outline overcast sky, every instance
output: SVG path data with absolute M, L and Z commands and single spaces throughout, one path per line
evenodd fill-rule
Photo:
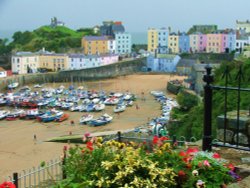
M 91 27 L 95 25 L 100 25 L 105 20 L 122 21 L 124 24 L 127 31 L 132 32 L 145 32 L 150 27 L 166 27 L 171 26 L 173 31 L 186 31 L 194 24 L 217 24 L 221 28 L 234 28 L 236 19 L 243 20 L 250 19 L 250 0 L 0 0 L 0 30 L 32 30 L 42 25 L 46 25 L 50 23 L 50 19 L 55 16 L 60 20 L 65 22 L 68 27 L 75 29 L 82 27 Z

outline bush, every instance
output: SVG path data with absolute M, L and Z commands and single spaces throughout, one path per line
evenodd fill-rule
M 72 147 L 68 150 L 67 155 L 66 163 L 64 167 L 68 178 L 59 183 L 56 187 L 59 188 L 76 188 L 89 187 L 87 188 L 98 187 L 106 188 L 113 187 L 131 187 L 135 188 L 140 187 L 158 187 L 162 188 L 187 187 L 191 188 L 201 181 L 205 183 L 209 187 L 218 187 L 222 184 L 232 182 L 234 179 L 230 176 L 229 172 L 234 173 L 228 166 L 225 160 L 220 159 L 219 155 L 215 153 L 200 152 L 195 148 L 190 148 L 186 151 L 180 152 L 172 149 L 170 144 L 165 142 L 169 139 L 165 137 L 154 137 L 152 144 L 152 151 L 149 151 L 146 143 L 141 143 L 137 144 L 132 142 L 125 143 L 121 143 L 114 141 L 110 141 L 104 144 L 97 142 L 95 147 L 92 142 L 87 142 L 86 147 L 79 147 L 81 146 Z M 196 170 L 198 174 L 197 176 L 193 174 L 193 170 Z

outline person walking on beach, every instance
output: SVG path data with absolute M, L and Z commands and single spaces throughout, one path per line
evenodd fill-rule
M 35 145 L 37 141 L 37 138 L 36 134 L 34 134 L 33 138 Z
M 136 110 L 139 110 L 140 109 L 138 104 L 136 104 Z

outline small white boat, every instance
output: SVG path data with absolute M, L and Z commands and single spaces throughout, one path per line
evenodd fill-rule
M 85 124 L 93 119 L 94 116 L 91 114 L 84 114 L 80 119 L 80 124 Z
M 91 101 L 95 104 L 96 104 L 100 102 L 100 99 L 99 98 L 95 98 Z
M 127 101 L 126 102 L 126 106 L 133 106 L 133 100 L 129 100 Z
M 25 113 L 25 111 L 21 109 L 15 109 L 9 113 L 6 117 L 7 120 L 13 120 L 19 117 L 20 115 Z
M 78 111 L 81 112 L 86 111 L 87 106 L 85 105 L 81 105 L 78 107 Z
M 5 118 L 10 112 L 5 110 L 1 110 L 0 113 L 0 120 Z
M 122 112 L 125 111 L 126 107 L 126 105 L 122 104 L 123 105 L 119 105 L 115 106 L 113 111 L 116 113 Z
M 119 102 L 119 98 L 113 97 L 109 98 L 107 98 L 104 102 L 104 104 L 109 105 L 114 105 L 118 103 Z
M 15 83 L 12 83 L 8 85 L 8 89 L 14 89 L 18 87 L 19 85 L 19 83 L 17 82 L 13 82 Z
M 100 104 L 96 104 L 94 107 L 96 112 L 97 111 L 101 111 L 105 109 L 105 104 L 99 103 Z
M 79 110 L 81 106 L 77 105 L 75 105 L 71 107 L 70 108 L 69 110 L 73 112 L 74 111 L 79 111 Z
M 32 87 L 37 88 L 41 88 L 43 86 L 39 84 L 37 84 Z

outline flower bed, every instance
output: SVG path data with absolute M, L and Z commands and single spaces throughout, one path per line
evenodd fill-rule
M 170 144 L 165 142 L 165 137 L 160 138 L 154 137 L 152 144 L 154 149 L 149 151 L 146 143 L 136 143 L 132 142 L 122 143 L 113 140 L 102 144 L 102 139 L 98 138 L 87 142 L 85 147 L 78 146 L 65 149 L 67 157 L 64 168 L 66 173 L 67 178 L 55 187 L 72 187 L 76 188 L 85 187 L 148 187 L 185 187 L 189 188 L 194 187 L 206 187 L 217 188 L 241 179 L 234 172 L 234 166 L 225 160 L 221 159 L 219 154 L 200 151 L 196 148 L 187 148 L 184 152 L 173 148 Z

